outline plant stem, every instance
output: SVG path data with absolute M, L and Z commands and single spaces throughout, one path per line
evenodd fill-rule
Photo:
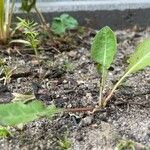
M 44 26 L 45 26 L 46 22 L 43 15 L 42 14 L 36 6 L 34 7 L 37 14 L 38 14 L 41 21 Z
M 80 112 L 93 112 L 93 111 L 96 112 L 103 112 L 107 111 L 104 109 L 96 109 L 92 107 L 84 107 L 82 108 L 77 108 L 65 109 L 64 112 L 73 112 L 71 113 Z M 95 110 L 96 111 L 94 111 L 94 110 Z
M 15 4 L 14 0 L 12 0 L 11 9 L 10 6 L 10 0 L 7 0 L 6 3 L 5 14 L 5 18 L 4 15 L 4 0 L 2 0 L 0 4 L 1 5 L 0 8 L 0 31 L 1 29 L 0 34 L 0 39 L 4 44 L 9 36 L 10 28 L 10 27 L 12 15 L 14 6 L 14 2 Z
M 100 107 L 101 107 L 103 103 L 102 104 L 103 93 L 103 89 L 102 82 L 100 82 L 99 97 L 98 103 Z
M 3 41 L 4 33 L 4 0 L 0 0 L 0 41 L 2 42 Z
M 39 17 L 42 23 L 44 28 L 48 33 L 48 35 L 51 41 L 54 42 L 54 40 L 53 40 L 51 31 L 47 25 L 46 21 L 45 21 L 44 17 L 37 7 L 35 5 L 34 9 L 35 7 L 35 10 Z
M 6 41 L 8 30 L 9 32 L 9 14 L 10 10 L 9 12 L 10 6 L 10 0 L 7 0 L 6 3 L 5 17 L 5 21 L 4 30 L 4 35 L 3 39 L 4 37 L 4 43 Z
M 91 111 L 91 112 L 95 109 L 91 107 L 86 107 L 88 108 L 76 108 L 66 109 L 63 111 L 68 112 L 84 112 Z
M 40 68 L 41 70 L 40 66 L 41 68 L 40 62 L 39 58 L 40 60 L 39 55 L 37 49 L 38 48 L 33 47 L 37 61 L 38 61 L 39 74 L 39 79 L 41 79 L 41 73 Z
M 8 23 L 6 29 L 6 38 L 10 37 L 9 36 L 10 29 L 12 17 L 14 7 L 15 1 L 16 0 L 12 0 L 11 8 L 10 8 L 9 12 L 8 16 L 9 14 L 8 19 Z
M 100 83 L 99 97 L 98 103 L 101 108 L 103 105 L 103 94 L 105 87 L 106 74 L 107 74 L 105 70 L 102 74 L 102 77 Z
M 116 89 L 120 84 L 128 75 L 129 73 L 130 75 L 130 71 L 127 71 L 115 85 L 108 96 L 106 98 L 105 100 L 104 98 L 103 107 L 105 107 L 112 96 Z

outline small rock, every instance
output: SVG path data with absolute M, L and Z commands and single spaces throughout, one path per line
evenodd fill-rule
M 72 104 L 70 104 L 66 107 L 69 108 L 73 107 L 72 106 Z
M 79 70 L 78 73 L 81 74 L 81 70 Z
M 20 60 L 19 59 L 18 64 L 22 65 L 26 64 L 24 60 Z
M 39 64 L 38 60 L 33 60 L 30 62 L 34 65 L 38 65 Z
M 85 61 L 87 59 L 84 57 L 82 57 L 82 61 Z
M 132 29 L 133 32 L 139 32 L 140 30 L 139 26 L 138 25 L 134 25 L 134 27 Z
M 84 118 L 83 118 L 80 123 L 79 126 L 80 127 L 84 127 L 89 125 L 92 124 L 93 118 L 93 116 L 88 116 Z
M 76 140 L 79 141 L 83 141 L 84 139 L 85 138 L 81 135 L 77 135 L 79 136 L 76 136 Z
M 79 49 L 79 53 L 80 51 L 81 53 L 85 51 L 85 48 L 83 47 Z
M 89 101 L 93 100 L 92 99 L 92 94 L 90 93 L 86 93 L 86 96 Z
M 66 84 L 67 82 L 67 80 L 63 80 L 63 83 Z
M 97 128 L 99 126 L 96 124 L 92 124 L 92 128 Z
M 68 55 L 71 57 L 72 57 L 76 56 L 77 52 L 78 51 L 70 51 Z
M 21 78 L 17 78 L 17 83 L 20 84 L 21 82 Z
M 86 83 L 82 80 L 78 80 L 77 83 L 78 85 Z

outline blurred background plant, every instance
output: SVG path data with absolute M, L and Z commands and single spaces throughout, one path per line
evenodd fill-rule
M 10 3 L 10 0 L 5 0 L 7 1 L 3 0 L 0 0 L 0 43 L 1 43 L 5 44 L 10 37 L 11 30 L 10 28 L 12 17 L 14 7 L 15 1 L 16 0 L 12 0 Z
M 23 33 L 24 34 L 26 39 L 24 40 L 19 41 L 19 40 L 17 41 L 21 43 L 21 42 L 30 46 L 31 46 L 34 51 L 36 56 L 38 57 L 38 53 L 37 49 L 39 44 L 38 36 L 39 34 L 37 29 L 38 25 L 36 22 L 23 19 L 22 19 L 18 17 L 16 18 L 20 21 L 19 22 L 17 25 L 17 29 L 21 29 Z
M 51 26 L 53 33 L 57 35 L 61 35 L 63 34 L 68 30 L 74 29 L 78 27 L 78 23 L 77 20 L 68 14 L 65 13 L 59 16 L 60 17 L 55 17 L 52 22 L 52 26 Z
M 39 9 L 36 5 L 36 2 L 38 1 L 34 0 L 22 0 L 21 3 L 21 10 L 27 13 L 28 15 L 30 13 L 32 9 L 34 9 L 40 20 L 41 24 L 43 28 L 47 33 L 49 38 L 53 43 L 54 41 L 53 40 L 51 31 L 45 20 L 44 16 L 43 15 Z
M 9 83 L 10 82 L 13 71 L 14 71 L 18 68 L 16 66 L 13 68 L 12 69 L 7 66 L 5 62 L 1 57 L 0 60 L 0 70 L 1 68 L 0 74 L 2 77 L 0 79 L 1 82 L 3 79 L 4 83 L 3 84 L 5 85 Z

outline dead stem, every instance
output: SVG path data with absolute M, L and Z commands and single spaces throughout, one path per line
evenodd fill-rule
M 54 40 L 53 40 L 51 31 L 47 24 L 43 15 L 35 5 L 35 10 L 37 14 L 38 14 L 41 21 L 43 25 L 45 31 L 46 30 L 48 33 L 48 35 L 52 43 L 53 42 L 54 44 Z
M 65 109 L 64 112 L 73 112 L 71 113 L 80 112 L 89 112 L 93 113 L 98 112 L 104 112 L 107 110 L 103 109 L 102 109 L 98 107 L 99 108 L 93 107 L 84 107 L 82 108 L 77 108 Z

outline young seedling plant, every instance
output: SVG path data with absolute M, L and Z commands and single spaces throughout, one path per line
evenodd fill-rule
M 23 29 L 23 33 L 25 36 L 26 40 L 20 40 L 20 44 L 21 42 L 30 46 L 31 46 L 31 47 L 34 51 L 37 58 L 37 60 L 39 60 L 38 57 L 38 47 L 39 43 L 38 36 L 39 34 L 37 30 L 37 23 L 36 23 L 32 21 L 27 20 L 19 18 L 20 17 L 17 17 L 20 22 L 18 23 L 17 27 L 18 29 L 21 28 Z M 17 40 L 13 40 L 14 43 L 14 41 L 17 42 Z M 18 41 L 19 43 L 19 40 Z
M 116 37 L 112 30 L 108 27 L 107 26 L 103 28 L 96 34 L 96 35 L 93 41 L 93 43 L 91 49 L 91 55 L 96 64 L 98 73 L 100 73 L 101 74 L 100 85 L 99 106 L 100 110 L 105 107 L 110 100 L 115 91 L 119 85 L 123 82 L 126 77 L 133 73 L 135 73 L 140 70 L 146 68 L 144 67 L 150 66 L 150 39 L 148 39 L 144 40 L 141 44 L 139 44 L 135 51 L 135 53 L 128 59 L 129 65 L 123 75 L 114 86 L 110 92 L 105 98 L 104 93 L 106 85 L 105 83 L 107 78 L 107 76 L 109 67 L 110 67 L 116 53 L 117 45 Z M 42 102 L 37 100 L 32 97 L 26 97 L 18 99 L 13 103 L 3 104 L 0 105 L 0 125 L 4 127 L 4 126 L 8 127 L 9 126 L 18 126 L 26 124 L 31 121 L 33 121 L 42 117 L 47 116 L 45 117 L 50 117 L 57 113 L 61 111 L 68 112 L 74 112 L 91 111 L 94 109 L 88 108 L 77 108 L 61 110 L 57 109 L 54 105 L 52 105 L 45 107 L 43 103 Z M 30 102 L 26 103 L 26 99 L 30 100 Z M 23 95 L 19 95 L 20 98 Z
M 4 60 L 0 58 L 0 65 L 1 73 L 0 74 L 4 77 L 0 78 L 0 81 L 2 81 L 3 79 L 4 83 L 3 84 L 5 85 L 9 83 L 11 79 L 11 77 L 13 73 L 17 68 L 17 66 L 16 66 L 12 69 L 10 68 L 6 65 Z
M 140 43 L 135 50 L 134 54 L 132 54 L 128 61 L 129 64 L 126 70 L 123 75 L 114 86 L 110 92 L 106 97 L 104 97 L 106 84 L 105 85 L 106 82 L 108 71 L 113 61 L 117 51 L 117 42 L 116 37 L 114 33 L 110 28 L 111 27 L 105 26 L 107 27 L 103 27 L 96 35 L 93 40 L 92 46 L 91 49 L 91 56 L 95 63 L 96 63 L 97 71 L 97 72 L 101 74 L 100 84 L 99 97 L 98 103 L 100 108 L 104 108 L 110 100 L 115 91 L 118 87 L 124 80 L 127 77 L 131 74 L 134 73 L 138 72 L 138 71 L 143 69 L 148 66 L 150 66 L 150 39 L 147 39 Z
M 78 26 L 78 21 L 74 18 L 68 14 L 65 13 L 65 14 L 60 15 L 59 17 L 55 17 L 52 22 L 51 30 L 52 30 L 54 34 L 59 35 L 63 35 L 67 30 L 76 29 Z
M 20 22 L 18 24 L 16 29 L 23 29 L 23 33 L 25 36 L 25 40 L 21 39 L 12 40 L 10 43 L 20 43 L 30 46 L 33 50 L 35 54 L 36 58 L 38 62 L 39 74 L 39 78 L 41 78 L 41 71 L 42 69 L 40 65 L 40 59 L 38 51 L 38 47 L 40 42 L 39 41 L 38 36 L 39 38 L 39 33 L 37 29 L 38 28 L 38 24 L 33 21 L 31 21 L 19 18 L 20 17 L 17 17 Z
M 45 19 L 43 15 L 36 5 L 37 1 L 38 0 L 22 0 L 21 3 L 21 10 L 25 12 L 29 15 L 29 14 L 33 8 L 34 12 L 35 11 L 39 18 L 42 26 L 45 31 L 47 32 L 51 42 L 54 42 L 51 31 L 48 25 L 47 24 Z

